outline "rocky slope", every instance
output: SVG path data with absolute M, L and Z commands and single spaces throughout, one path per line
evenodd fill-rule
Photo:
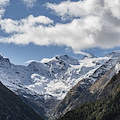
M 118 68 L 119 65 L 118 60 L 119 62 L 119 57 L 120 55 L 117 53 L 113 53 L 118 55 L 114 56 L 109 55 L 110 59 L 107 61 L 97 69 L 88 77 L 83 79 L 69 91 L 65 97 L 60 103 L 54 110 L 50 118 L 51 119 L 57 118 L 63 115 L 69 111 L 73 109 L 79 105 L 84 103 L 92 101 L 98 99 L 99 97 L 100 92 L 102 91 L 107 84 L 109 80 L 116 72 L 116 68 Z M 115 66 L 116 64 L 116 67 L 113 67 Z M 118 71 L 119 69 L 117 70 Z
M 94 85 L 92 86 L 92 89 L 94 89 L 95 88 L 96 91 L 96 87 L 98 92 L 96 92 L 94 91 L 94 94 L 97 93 L 97 97 L 100 98 L 98 100 L 89 103 L 86 103 L 74 109 L 66 114 L 63 117 L 58 120 L 119 120 L 120 119 L 120 72 L 117 71 L 117 72 L 115 71 L 115 75 L 111 79 L 106 78 L 107 75 L 109 74 L 110 75 L 110 72 L 112 72 L 113 69 L 109 71 L 109 73 L 102 79 L 102 82 L 99 80 L 98 82 L 96 82 L 96 85 Z M 104 80 L 105 84 L 104 83 L 102 84 L 101 84 Z M 98 88 L 100 88 L 99 90 L 101 91 L 98 91 Z M 100 85 L 98 84 L 99 81 Z M 119 66 L 119 69 L 120 69 L 120 66 Z M 100 85 L 103 85 L 100 87 Z M 107 80 L 107 82 L 105 82 Z M 97 88 L 97 86 L 99 87 Z

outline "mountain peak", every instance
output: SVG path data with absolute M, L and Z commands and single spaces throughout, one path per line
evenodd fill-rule
M 3 57 L 0 53 L 0 59 L 3 58 Z
M 66 61 L 67 60 L 76 60 L 76 59 L 67 55 L 58 55 L 54 57 L 57 59 L 61 59 Z
M 114 51 L 106 55 L 106 57 L 117 58 L 115 57 L 120 57 L 120 50 L 116 50 L 118 51 Z
M 4 58 L 1 54 L 0 57 L 0 66 L 3 67 L 10 67 L 11 65 L 11 64 L 8 58 Z
M 93 58 L 97 58 L 94 54 L 90 53 L 90 54 L 84 56 L 83 59 Z
M 67 64 L 78 65 L 79 64 L 78 60 L 74 58 L 67 55 L 58 55 L 54 58 L 60 60 L 61 60 L 67 63 Z
M 67 55 L 56 55 L 56 56 L 50 59 L 51 58 L 45 58 L 40 61 L 42 63 L 48 63 L 54 61 L 62 61 L 68 64 L 77 65 L 79 64 L 78 60 L 74 58 Z

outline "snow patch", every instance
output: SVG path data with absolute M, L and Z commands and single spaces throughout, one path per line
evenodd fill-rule
M 120 63 L 117 63 L 115 67 L 115 71 L 117 75 L 118 74 L 120 70 Z

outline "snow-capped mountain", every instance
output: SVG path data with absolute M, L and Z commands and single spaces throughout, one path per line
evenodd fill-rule
M 47 111 L 51 109 L 57 105 L 58 101 L 62 100 L 66 95 L 69 90 L 79 82 L 81 81 L 81 85 L 84 89 L 88 84 L 92 84 L 98 79 L 95 79 L 101 75 L 102 75 L 116 64 L 120 55 L 120 52 L 116 52 L 111 55 L 108 55 L 104 57 L 94 57 L 94 55 L 89 55 L 92 57 L 86 57 L 82 60 L 78 60 L 67 55 L 60 55 L 56 56 L 53 58 L 49 59 L 45 58 L 42 60 L 38 62 L 39 61 L 33 61 L 27 66 L 15 65 L 11 63 L 10 63 L 9 59 L 1 57 L 0 55 L 0 81 L 8 88 L 17 94 L 25 98 L 35 102 L 38 106 L 43 108 L 46 112 Z M 51 98 L 54 103 L 57 101 L 56 104 L 48 106 L 44 104 L 50 103 Z
M 104 89 L 105 85 L 107 85 L 109 79 L 111 79 L 114 75 L 118 73 L 120 69 L 120 62 L 119 57 L 120 59 L 120 53 L 114 53 L 119 55 L 118 56 L 114 55 L 115 56 L 109 56 L 108 60 L 107 60 L 99 67 L 94 70 L 93 73 L 86 77 L 86 76 L 88 73 L 85 74 L 84 78 L 77 83 L 67 94 L 63 100 L 56 107 L 53 111 L 53 112 L 50 116 L 50 120 L 53 120 L 59 118 L 61 116 L 62 116 L 69 111 L 84 103 L 86 103 L 97 99 L 96 97 L 98 93 Z M 91 73 L 92 70 L 88 71 Z M 90 87 L 95 86 L 92 88 Z
M 86 55 L 82 58 L 84 59 L 93 58 L 97 58 L 97 57 L 93 55 L 95 54 L 87 54 L 89 55 Z
M 79 61 L 73 58 L 66 55 L 61 55 L 63 56 L 57 56 L 49 60 L 44 59 L 40 62 L 33 62 L 28 65 L 29 68 L 32 74 L 31 75 L 31 84 L 26 85 L 27 88 L 39 94 L 44 95 L 48 94 L 53 96 L 57 99 L 63 99 L 68 91 L 82 79 L 89 76 L 109 58 L 96 58 L 81 60 Z

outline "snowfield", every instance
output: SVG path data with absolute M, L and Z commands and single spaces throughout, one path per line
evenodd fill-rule
M 102 73 L 103 66 L 101 70 L 101 66 L 105 65 L 107 66 L 103 68 L 108 70 L 114 66 L 118 61 L 118 57 L 120 56 L 120 52 L 114 52 L 110 54 L 104 57 L 86 57 L 85 56 L 83 60 L 78 60 L 67 55 L 60 55 L 50 59 L 44 58 L 43 60 L 39 61 L 31 61 L 31 63 L 27 66 L 15 65 L 10 63 L 9 59 L 1 57 L 0 55 L 0 80 L 4 85 L 17 94 L 22 94 L 24 98 L 25 97 L 28 98 L 27 94 L 28 94 L 40 96 L 38 95 L 43 96 L 45 100 L 50 98 L 50 96 L 52 96 L 56 99 L 62 100 L 70 89 L 74 86 L 80 81 L 87 78 L 91 78 L 89 81 L 92 85 L 95 81 L 101 71 Z M 87 86 L 87 82 L 83 81 L 81 83 L 84 88 L 86 84 Z M 116 70 L 118 69 L 116 66 Z

